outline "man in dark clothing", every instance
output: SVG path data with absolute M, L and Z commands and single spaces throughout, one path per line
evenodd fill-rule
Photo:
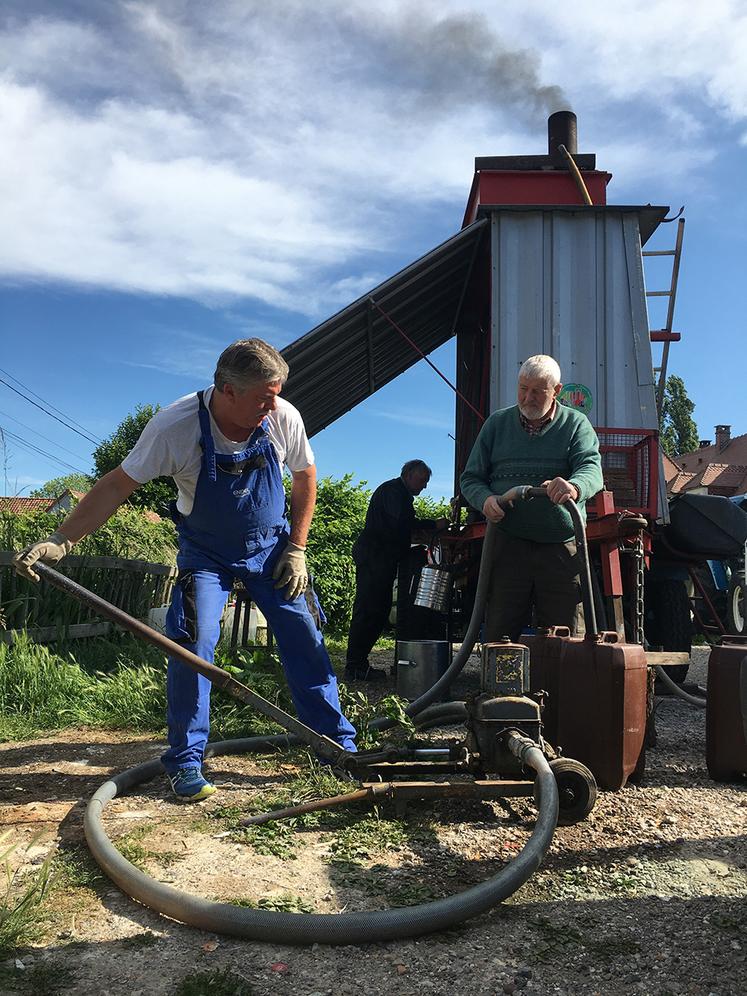
M 368 666 L 368 654 L 384 628 L 392 605 L 392 592 L 399 562 L 409 551 L 413 529 L 434 529 L 447 521 L 416 520 L 414 509 L 414 496 L 420 494 L 430 480 L 431 470 L 421 459 L 406 462 L 399 477 L 385 482 L 374 491 L 369 504 L 363 529 L 353 546 L 353 556 L 356 566 L 356 592 L 347 647 L 345 677 L 349 680 L 381 680 L 386 672 Z

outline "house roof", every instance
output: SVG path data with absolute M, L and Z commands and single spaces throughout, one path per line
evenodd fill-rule
M 9 512 L 13 514 L 56 510 L 61 500 L 67 495 L 73 496 L 76 500 L 80 500 L 86 493 L 71 489 L 66 489 L 62 494 L 54 498 L 42 497 L 0 496 L 0 512 Z M 142 513 L 148 522 L 155 523 L 162 521 L 162 517 L 157 513 L 149 509 L 143 509 Z
M 747 433 L 733 437 L 721 450 L 716 443 L 705 446 L 686 454 L 678 455 L 677 461 L 684 471 L 695 472 L 712 463 L 744 466 L 747 465 Z
M 702 484 L 708 486 L 716 484 L 720 487 L 736 488 L 741 482 L 747 474 L 747 465 L 719 463 L 710 463 L 705 470 L 702 476 Z
M 667 478 L 667 492 L 672 495 L 682 493 L 700 485 L 700 477 L 701 475 L 679 471 L 674 478 Z
M 682 473 L 682 467 L 665 453 L 662 452 L 663 467 L 665 480 L 669 486 L 670 481 L 674 480 L 678 475 Z
M 0 511 L 9 512 L 17 514 L 47 510 L 55 500 L 48 497 L 31 497 L 9 496 L 0 496 Z

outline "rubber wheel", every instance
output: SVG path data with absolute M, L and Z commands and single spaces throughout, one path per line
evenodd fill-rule
M 558 824 L 564 826 L 572 825 L 586 818 L 593 808 L 597 797 L 597 784 L 591 771 L 582 763 L 570 758 L 558 758 L 549 762 L 557 783 L 559 798 L 559 807 Z
M 738 635 L 744 635 L 746 631 L 745 622 L 745 603 L 744 599 L 745 581 L 744 573 L 734 573 L 729 586 L 727 601 L 727 627 L 730 633 Z
M 652 585 L 648 594 L 650 603 L 649 609 L 652 617 L 653 638 L 650 643 L 667 651 L 692 653 L 692 627 L 690 602 L 684 580 L 664 580 Z M 667 668 L 668 674 L 678 685 L 685 681 L 689 667 L 688 663 Z

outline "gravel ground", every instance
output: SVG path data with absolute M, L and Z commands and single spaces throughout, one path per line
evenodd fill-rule
M 83 846 L 81 819 L 84 802 L 108 774 L 157 755 L 162 745 L 149 738 L 76 730 L 34 743 L 0 745 L 0 808 L 3 826 L 29 848 L 18 853 L 33 866 L 55 849 L 78 870 L 51 893 L 43 936 L 0 968 L 0 993 L 154 996 L 242 996 L 454 993 L 458 996 L 499 996 L 504 993 L 741 995 L 747 991 L 747 795 L 744 784 L 716 784 L 708 779 L 705 764 L 705 714 L 674 698 L 660 698 L 657 710 L 658 745 L 649 752 L 644 780 L 617 793 L 602 793 L 590 817 L 576 826 L 558 829 L 542 869 L 502 906 L 451 931 L 419 939 L 355 946 L 292 947 L 217 936 L 188 927 L 141 907 L 95 873 Z M 211 770 L 222 791 L 199 807 L 182 807 L 167 800 L 163 778 L 141 787 L 139 794 L 116 800 L 106 818 L 110 834 L 155 877 L 202 896 L 235 901 L 294 901 L 303 909 L 331 912 L 411 903 L 458 891 L 493 874 L 519 850 L 533 828 L 534 810 L 528 800 L 412 806 L 403 825 L 387 811 L 373 838 L 380 843 L 336 861 L 345 840 L 339 824 L 312 826 L 278 842 L 274 853 L 260 853 L 225 830 L 227 806 L 244 811 L 258 793 L 286 780 L 294 765 L 234 757 L 214 759 Z M 689 680 L 706 683 L 705 651 L 696 650 Z

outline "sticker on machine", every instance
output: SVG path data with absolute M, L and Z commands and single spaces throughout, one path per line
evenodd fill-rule
M 560 404 L 580 411 L 588 416 L 593 408 L 593 398 L 592 393 L 588 387 L 579 383 L 571 383 L 563 385 L 557 399 Z

